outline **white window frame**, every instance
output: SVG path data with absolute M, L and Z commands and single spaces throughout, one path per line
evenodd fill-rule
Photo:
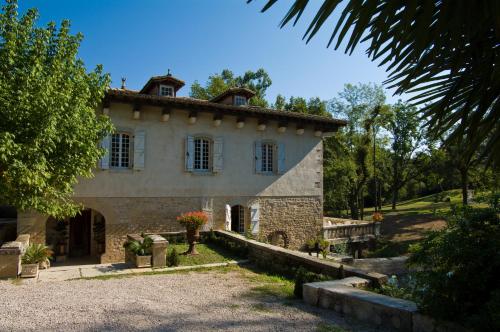
M 247 105 L 247 98 L 243 96 L 237 95 L 235 95 L 234 98 L 234 105 L 238 106 L 242 106 Z M 239 103 L 238 101 L 239 99 Z
M 277 146 L 275 142 L 269 141 L 261 141 L 261 151 L 262 153 L 260 163 L 261 161 L 261 172 L 264 174 L 275 174 L 277 169 L 277 158 L 276 153 L 277 155 Z
M 207 173 L 212 171 L 212 163 L 213 141 L 211 138 L 203 136 L 195 136 L 194 139 L 193 172 L 203 173 Z M 196 145 L 201 144 L 198 146 Z
M 174 97 L 175 93 L 173 86 L 167 85 L 161 85 L 160 83 L 158 92 L 159 96 L 163 96 Z M 163 88 L 167 89 L 171 91 L 171 94 L 162 94 L 162 88 Z
M 128 169 L 132 168 L 132 152 L 133 136 L 130 132 L 120 131 L 121 132 L 116 132 L 111 135 L 110 150 L 110 168 L 117 169 Z M 119 138 L 118 139 L 118 151 L 114 150 L 115 141 L 115 137 Z M 128 139 L 127 145 L 128 143 L 128 148 L 124 147 L 125 143 L 125 135 Z M 125 162 L 123 159 L 125 156 L 125 149 L 127 150 L 126 156 L 126 166 L 124 166 Z M 116 162 L 114 159 L 116 153 L 118 154 Z

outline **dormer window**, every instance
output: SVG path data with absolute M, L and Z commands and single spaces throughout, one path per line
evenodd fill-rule
M 174 95 L 174 89 L 172 86 L 164 85 L 160 85 L 159 88 L 159 95 L 162 96 L 166 96 L 173 97 Z
M 239 106 L 248 104 L 247 103 L 247 98 L 243 96 L 237 95 L 235 95 L 234 98 L 234 105 Z

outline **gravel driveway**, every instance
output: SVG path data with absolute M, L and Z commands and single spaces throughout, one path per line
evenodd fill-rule
M 256 296 L 250 293 L 255 284 L 247 275 L 254 272 L 229 271 L 213 271 L 205 272 L 193 272 L 181 274 L 147 275 L 105 280 L 80 280 L 40 283 L 17 284 L 10 281 L 0 281 L 0 331 L 46 330 L 69 331 L 98 331 L 107 330 L 130 331 L 205 331 L 220 330 L 243 331 L 317 331 L 319 326 L 322 331 L 343 331 L 332 327 L 337 326 L 354 331 L 372 331 L 368 327 L 346 321 L 330 311 L 310 307 L 297 300 L 289 300 L 264 295 Z

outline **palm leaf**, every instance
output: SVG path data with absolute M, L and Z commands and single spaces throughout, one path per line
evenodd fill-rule
M 396 94 L 417 93 L 412 99 L 413 105 L 422 106 L 421 115 L 429 118 L 428 125 L 431 133 L 451 133 L 445 142 L 450 143 L 462 135 L 463 142 L 466 146 L 464 158 L 468 158 L 481 148 L 488 159 L 496 164 L 500 163 L 500 153 L 495 153 L 500 144 L 500 64 L 500 2 L 496 0 L 474 1 L 392 0 L 348 0 L 334 27 L 327 45 L 334 44 L 337 50 L 346 39 L 345 53 L 352 53 L 357 45 L 365 43 L 368 56 L 383 66 L 387 66 L 388 78 L 383 84 L 396 88 Z M 303 37 L 308 42 L 325 26 L 328 19 L 341 7 L 341 0 L 324 0 L 309 24 Z M 294 26 L 303 15 L 309 0 L 295 0 L 281 22 L 281 28 L 294 19 Z M 277 0 L 268 0 L 263 9 L 263 13 L 276 4 Z M 486 145 L 489 149 L 484 150 L 480 147 Z

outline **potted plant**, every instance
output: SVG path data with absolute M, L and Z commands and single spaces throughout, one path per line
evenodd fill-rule
M 208 217 L 206 213 L 202 211 L 195 211 L 182 214 L 181 216 L 177 217 L 178 222 L 182 225 L 186 227 L 187 239 L 189 246 L 188 250 L 183 254 L 190 255 L 197 255 L 198 253 L 195 248 L 195 243 L 200 239 L 199 231 L 199 227 L 208 222 Z
M 30 244 L 27 248 L 25 252 L 22 257 L 21 277 L 28 278 L 33 277 L 37 277 L 39 268 L 45 268 L 49 266 L 50 262 L 49 260 L 53 253 L 51 249 L 45 245 L 41 244 Z
M 124 247 L 135 255 L 135 266 L 139 268 L 144 267 L 151 267 L 151 260 L 152 256 L 151 254 L 151 250 L 153 243 L 152 238 L 148 236 L 144 236 L 142 241 L 134 240 L 127 241 L 124 246 Z

